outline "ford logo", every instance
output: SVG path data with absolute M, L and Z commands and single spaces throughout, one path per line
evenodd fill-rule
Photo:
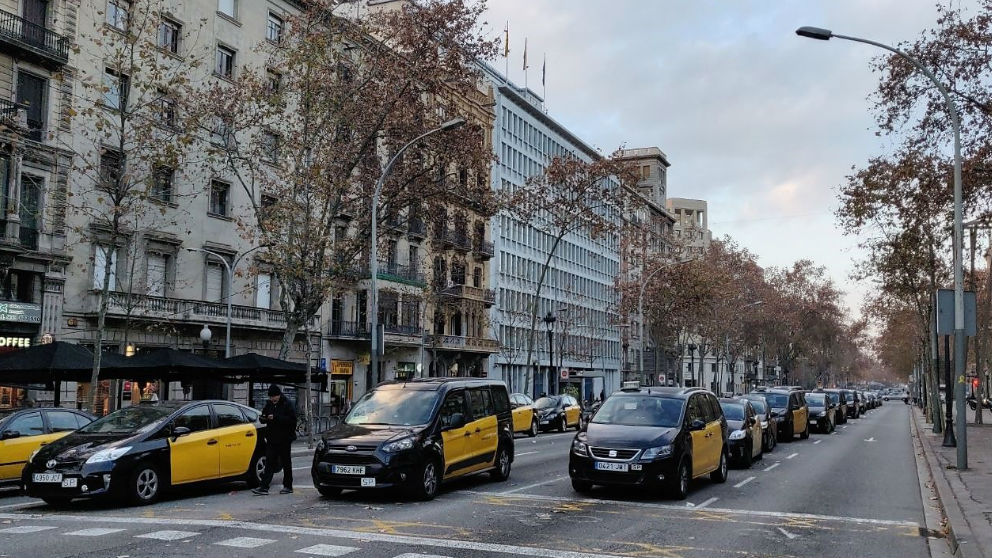
M 46 467 L 49 469 L 53 469 L 57 465 L 57 461 L 53 459 L 46 462 Z
M 357 451 L 357 447 L 353 445 L 350 445 L 345 448 L 347 450 L 345 451 L 352 452 Z

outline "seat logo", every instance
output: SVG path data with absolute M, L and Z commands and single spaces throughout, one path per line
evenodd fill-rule
M 46 462 L 46 466 L 48 469 L 52 469 L 57 465 L 57 461 L 53 459 Z
M 615 450 L 610 450 L 608 456 L 612 458 L 618 457 L 617 456 L 617 451 Z
M 353 445 L 350 445 L 345 448 L 347 450 L 345 451 L 352 452 L 357 451 L 357 447 Z

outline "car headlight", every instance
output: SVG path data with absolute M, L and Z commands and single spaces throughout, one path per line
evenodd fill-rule
M 386 444 L 382 447 L 382 451 L 386 453 L 394 453 L 410 449 L 414 447 L 414 437 L 408 437 Z
M 131 450 L 131 446 L 124 446 L 122 447 L 112 448 L 96 452 L 87 459 L 86 464 L 89 464 L 105 462 L 111 462 L 116 460 Z
M 572 449 L 573 453 L 577 455 L 584 456 L 588 456 L 588 447 L 586 443 L 576 439 L 577 440 L 573 440 Z
M 731 440 L 740 440 L 745 438 L 747 434 L 745 430 L 737 430 L 730 433 L 729 438 Z
M 326 447 L 326 442 L 322 439 L 320 439 L 317 443 L 315 448 L 317 454 L 323 453 Z
M 817 414 L 817 417 L 826 417 L 826 411 L 824 411 Z
M 673 450 L 673 445 L 663 445 L 665 446 L 652 447 L 645 450 L 641 457 L 642 460 L 653 460 L 659 458 L 667 457 L 671 455 Z
M 769 425 L 769 421 L 761 421 L 761 425 L 762 429 L 766 429 L 768 426 Z

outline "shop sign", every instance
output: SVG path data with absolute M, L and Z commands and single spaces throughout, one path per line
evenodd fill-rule
M 31 323 L 40 324 L 41 320 L 41 306 L 36 304 L 12 302 L 0 302 L 0 321 L 12 322 Z
M 336 360 L 332 360 L 332 375 L 345 375 L 349 376 L 353 375 L 354 365 L 353 361 Z
M 27 337 L 0 337 L 0 348 L 27 348 L 31 346 L 31 338 Z

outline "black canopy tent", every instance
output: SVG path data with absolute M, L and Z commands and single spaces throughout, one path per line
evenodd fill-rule
M 64 342 L 55 342 L 33 346 L 25 349 L 0 355 L 0 384 L 44 384 L 54 390 L 55 405 L 59 405 L 61 394 L 60 384 L 64 381 L 86 382 L 90 380 L 93 364 L 93 352 L 82 346 Z M 102 360 L 106 367 L 119 366 L 126 358 L 112 353 L 103 353 Z

